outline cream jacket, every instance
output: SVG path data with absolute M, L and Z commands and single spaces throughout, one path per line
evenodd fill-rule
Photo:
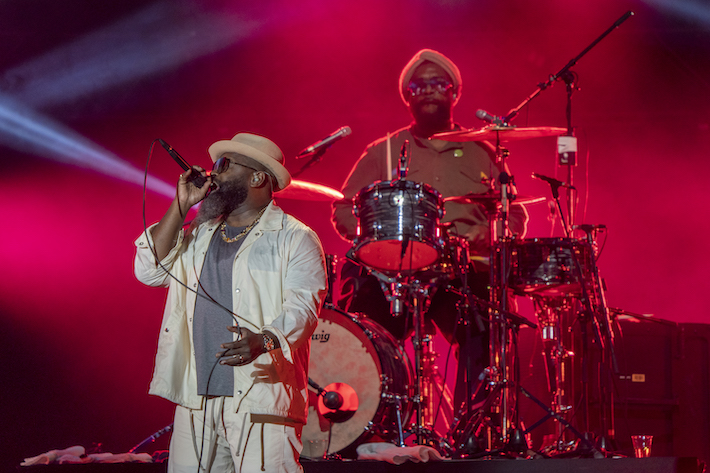
M 281 348 L 261 355 L 250 364 L 234 368 L 234 411 L 277 416 L 305 423 L 307 417 L 308 401 L 307 387 L 310 338 L 317 325 L 317 319 L 326 291 L 326 279 L 323 248 L 315 232 L 271 202 L 258 223 L 247 236 L 236 256 L 233 267 L 233 313 L 239 315 L 239 325 L 253 331 L 267 330 L 278 337 Z M 198 280 L 211 237 L 218 228 L 216 223 L 205 223 L 189 233 L 181 231 L 176 245 L 158 266 L 151 250 L 150 230 L 135 241 L 137 250 L 134 265 L 136 278 L 147 286 L 169 287 L 158 343 L 154 372 L 149 392 L 189 408 L 200 409 L 203 397 L 197 394 L 197 380 L 192 327 Z

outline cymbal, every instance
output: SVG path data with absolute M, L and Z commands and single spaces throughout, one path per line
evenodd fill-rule
M 342 193 L 330 187 L 306 181 L 296 180 L 292 180 L 289 186 L 273 195 L 276 198 L 311 201 L 319 201 L 328 202 L 343 199 L 344 197 Z
M 523 140 L 535 138 L 561 135 L 567 132 L 567 129 L 556 127 L 528 127 L 520 128 L 516 127 L 494 126 L 489 126 L 478 129 L 470 129 L 434 134 L 432 138 L 455 142 L 484 141 L 490 141 L 499 140 L 503 142 Z
M 489 191 L 489 192 L 477 194 L 475 193 L 470 193 L 459 196 L 452 196 L 444 198 L 444 202 L 452 202 L 468 204 L 473 203 L 481 204 L 486 206 L 497 203 L 501 200 L 501 193 L 498 191 L 493 192 Z M 512 205 L 530 204 L 545 201 L 545 197 L 537 197 L 516 195 L 514 196 L 509 196 Z

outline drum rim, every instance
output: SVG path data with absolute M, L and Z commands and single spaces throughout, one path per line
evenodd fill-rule
M 411 183 L 413 187 L 419 186 L 434 195 L 437 200 L 437 205 L 442 208 L 443 208 L 444 203 L 442 194 L 434 187 L 427 183 L 405 179 L 396 179 L 387 181 L 378 180 L 361 189 L 354 197 L 353 200 L 354 205 L 357 205 L 362 197 L 362 195 L 383 184 L 387 185 L 391 188 L 393 188 L 401 183 Z
M 394 337 L 379 323 L 363 314 L 348 312 L 331 303 L 325 303 L 319 313 L 319 319 L 323 310 L 330 310 L 347 319 L 361 329 L 364 336 L 372 345 L 376 355 L 373 359 L 380 374 L 387 374 L 382 366 L 382 358 L 384 354 L 378 351 L 378 344 L 388 343 L 395 348 L 400 356 L 400 364 L 404 364 L 405 378 L 403 386 L 405 393 L 396 393 L 409 397 L 413 395 L 414 369 L 407 353 Z M 329 452 L 329 454 L 342 454 L 350 450 L 354 451 L 370 434 L 369 429 L 364 429 L 362 433 L 355 438 L 346 446 L 336 451 Z M 414 402 L 404 402 L 402 422 L 407 423 L 414 413 Z M 381 400 L 370 422 L 382 414 L 386 407 Z M 320 458 L 301 454 L 303 458 L 313 459 Z M 380 381 L 381 388 L 380 396 L 385 392 L 384 387 Z M 302 436 L 302 441 L 308 440 Z M 352 334 L 359 338 L 359 334 Z

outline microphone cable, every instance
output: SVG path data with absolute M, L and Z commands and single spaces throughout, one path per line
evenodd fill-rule
M 147 181 L 148 173 L 154 146 L 158 139 L 154 139 L 151 143 L 147 160 L 144 172 L 142 195 L 142 209 L 143 231 L 150 250 L 158 266 L 171 278 L 186 289 L 194 293 L 198 296 L 216 305 L 228 313 L 232 318 L 237 326 L 240 330 L 238 339 L 241 338 L 241 327 L 239 321 L 245 322 L 253 327 L 258 332 L 259 328 L 251 322 L 236 314 L 231 310 L 218 302 L 205 291 L 198 276 L 198 284 L 205 294 L 191 288 L 168 270 L 158 258 L 156 249 L 151 242 L 151 238 L 148 234 L 148 229 L 146 213 L 147 191 Z M 197 473 L 200 473 L 203 452 L 204 448 L 207 414 L 207 399 L 205 395 L 204 414 L 202 432 L 202 439 L 197 469 Z M 209 394 L 209 386 L 213 372 L 221 359 L 225 356 L 228 349 L 226 349 L 218 359 L 214 363 L 209 374 L 207 384 L 207 391 Z M 196 267 L 193 259 L 193 268 L 196 272 Z

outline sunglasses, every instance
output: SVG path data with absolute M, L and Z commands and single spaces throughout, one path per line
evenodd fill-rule
M 434 78 L 432 79 L 417 79 L 410 82 L 407 88 L 412 96 L 417 96 L 422 94 L 428 87 L 442 94 L 444 94 L 453 87 L 452 83 L 442 78 Z
M 240 165 L 241 166 L 252 170 L 257 172 L 257 169 L 232 161 L 226 157 L 221 157 L 214 163 L 211 174 L 212 175 L 218 174 L 224 172 L 229 168 L 230 164 Z

